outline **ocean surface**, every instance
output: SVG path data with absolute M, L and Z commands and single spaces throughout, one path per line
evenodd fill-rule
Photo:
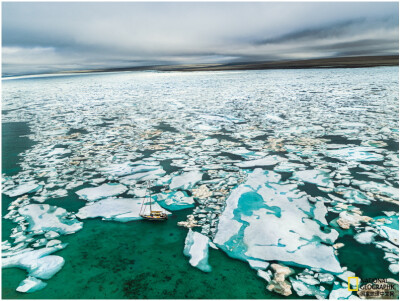
M 319 294 L 326 297 L 346 281 L 337 276 L 346 270 L 361 278 L 398 278 L 398 221 L 398 67 L 373 68 L 202 72 L 129 72 L 50 76 L 3 80 L 2 104 L 2 230 L 3 256 L 11 257 L 21 251 L 44 248 L 51 240 L 44 235 L 52 230 L 60 234 L 53 243 L 60 246 L 52 255 L 61 256 L 65 262 L 50 279 L 41 278 L 47 285 L 40 290 L 24 293 L 15 290 L 27 276 L 27 266 L 2 268 L 2 297 L 6 299 L 109 299 L 164 298 L 247 299 L 312 298 Z M 109 197 L 102 189 L 94 202 L 76 192 L 86 188 L 123 185 L 125 190 L 111 196 L 127 199 L 142 199 L 146 180 L 150 180 L 155 200 L 171 213 L 167 221 L 157 223 L 138 219 L 133 209 L 123 218 L 104 207 L 93 217 L 81 210 Z M 300 296 L 305 290 L 292 288 L 292 294 L 286 297 L 266 287 L 270 284 L 256 273 L 258 269 L 248 265 L 252 261 L 284 264 L 293 269 L 292 278 L 301 279 L 300 275 L 317 278 L 318 271 L 334 275 L 335 282 L 321 282 L 309 289 L 313 294 Z M 205 272 L 189 263 L 189 258 L 183 254 L 188 229 L 176 224 L 187 220 L 188 215 L 194 215 L 201 227 L 192 228 L 217 244 L 218 249 L 209 248 L 206 259 L 213 270 Z M 38 204 L 50 204 L 49 217 L 57 206 L 66 210 L 59 223 L 80 226 L 79 230 L 63 233 L 57 223 L 52 226 L 39 225 Z M 343 270 L 323 269 L 324 262 L 303 260 L 289 253 L 300 252 L 304 244 L 313 248 L 310 257 L 325 249 L 331 262 Z M 286 225 L 295 218 L 302 228 L 306 218 L 310 224 L 299 231 L 293 228 L 259 226 L 260 210 L 273 211 L 260 218 L 274 218 Z M 300 209 L 297 216 L 277 197 L 269 207 L 266 200 L 271 194 L 282 195 L 285 189 L 299 196 L 287 199 Z M 265 175 L 265 189 L 274 189 L 265 194 L 256 188 L 251 175 Z M 262 197 L 260 201 L 243 192 L 237 201 L 231 194 L 249 188 Z M 235 223 L 241 223 L 241 228 L 225 241 L 226 230 L 233 231 Z M 200 196 L 198 189 L 204 185 L 210 192 L 210 196 Z M 21 215 L 20 208 L 32 205 L 30 212 Z M 20 186 L 27 182 L 34 186 L 26 191 Z M 266 242 L 276 238 L 274 250 Z M 174 184 L 182 174 L 185 184 Z M 230 215 L 228 206 L 238 206 Z M 183 192 L 184 200 L 178 198 L 178 191 Z M 29 197 L 16 202 L 23 194 Z

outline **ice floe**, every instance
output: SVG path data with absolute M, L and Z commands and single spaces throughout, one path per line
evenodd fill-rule
M 47 284 L 39 279 L 36 278 L 31 276 L 27 276 L 29 277 L 25 279 L 21 281 L 21 282 L 17 288 L 16 291 L 24 293 L 30 293 L 43 289 Z
M 319 170 L 305 170 L 301 171 L 298 171 L 294 172 L 292 178 L 298 180 L 300 180 L 304 182 L 315 184 L 322 187 L 332 188 L 335 186 L 334 185 L 329 176 L 329 173 L 325 171 Z
M 106 198 L 93 203 L 90 203 L 80 209 L 76 215 L 78 218 L 83 219 L 101 217 L 105 220 L 113 220 L 121 222 L 125 222 L 142 219 L 140 216 L 140 211 L 142 206 L 143 200 L 138 198 L 134 199 L 122 198 Z M 152 210 L 161 211 L 165 211 L 156 203 L 152 203 Z M 149 211 L 150 210 L 149 206 L 145 206 L 145 210 Z M 170 214 L 169 211 L 165 213 Z
M 123 193 L 127 190 L 127 187 L 121 184 L 117 183 L 107 183 L 101 185 L 97 187 L 89 188 L 85 188 L 77 191 L 76 193 L 79 197 L 88 201 L 94 201 L 105 198 L 119 195 Z
M 46 248 L 39 249 L 35 250 L 31 249 L 24 249 L 23 251 L 15 253 L 5 257 L 3 253 L 2 264 L 2 268 L 9 268 L 16 267 L 27 270 L 29 276 L 42 279 L 49 279 L 59 271 L 60 271 L 64 264 L 64 260 L 62 257 L 55 255 L 49 255 L 65 247 L 67 244 L 62 244 L 57 246 Z
M 191 172 L 186 172 L 178 176 L 173 177 L 170 184 L 170 189 L 175 190 L 179 189 L 184 190 L 188 190 L 193 188 L 202 178 L 202 173 L 199 171 L 189 171 Z
M 327 232 L 321 231 L 319 224 L 313 219 L 312 208 L 305 195 L 297 189 L 297 185 L 279 183 L 279 178 L 274 172 L 257 169 L 250 173 L 246 182 L 234 190 L 226 201 L 226 207 L 219 221 L 218 228 L 214 241 L 219 247 L 231 256 L 245 260 L 250 259 L 255 259 L 267 261 L 274 260 L 335 273 L 341 273 L 340 265 L 331 246 L 338 237 L 338 233 L 332 229 Z
M 175 192 L 165 193 L 161 193 L 156 195 L 156 199 L 159 204 L 164 208 L 168 209 L 169 210 L 178 210 L 190 208 L 194 207 L 194 202 L 193 198 L 188 196 L 185 192 L 181 191 L 173 191 Z
M 385 158 L 379 153 L 379 149 L 372 147 L 350 147 L 348 148 L 343 148 L 335 150 L 330 150 L 326 152 L 326 155 L 333 158 L 338 159 L 345 161 L 381 161 Z
M 193 229 L 189 229 L 188 233 L 185 240 L 184 255 L 190 257 L 189 263 L 193 266 L 205 272 L 211 272 L 211 267 L 208 263 L 209 252 L 208 247 L 209 249 L 209 241 L 210 241 L 208 237 L 192 230 Z
M 60 234 L 69 234 L 74 233 L 78 231 L 83 227 L 83 223 L 70 216 L 68 212 L 64 209 L 59 207 L 53 206 L 46 204 L 32 204 L 19 208 L 18 213 L 24 216 L 29 223 L 29 231 L 49 231 L 56 232 Z
M 30 183 L 24 183 L 18 186 L 13 189 L 2 192 L 10 197 L 14 197 L 35 192 L 42 188 L 42 186 L 37 184 L 33 182 L 28 182 Z

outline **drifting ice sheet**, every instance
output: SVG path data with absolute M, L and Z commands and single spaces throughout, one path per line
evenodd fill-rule
M 69 234 L 74 233 L 78 231 L 83 227 L 83 223 L 73 218 L 68 218 L 68 212 L 64 209 L 59 207 L 53 206 L 46 204 L 32 204 L 19 208 L 18 212 L 28 220 L 29 224 L 29 231 L 54 231 L 60 234 Z
M 342 271 L 331 244 L 337 239 L 338 233 L 334 230 L 321 232 L 320 224 L 313 219 L 313 208 L 307 199 L 306 195 L 297 189 L 297 185 L 289 184 L 279 184 L 279 175 L 273 172 L 256 169 L 248 177 L 247 181 L 234 190 L 226 201 L 226 206 L 218 224 L 218 229 L 214 241 L 218 246 L 232 257 L 244 260 L 260 260 L 267 261 L 274 260 L 334 273 L 341 273 Z
M 79 195 L 79 197 L 84 199 L 88 201 L 94 201 L 96 200 L 119 195 L 125 192 L 128 189 L 123 185 L 121 184 L 107 183 L 97 187 L 81 189 L 75 193 Z

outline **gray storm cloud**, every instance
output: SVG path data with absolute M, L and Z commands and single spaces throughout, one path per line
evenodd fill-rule
M 224 2 L 218 3 L 203 2 L 173 3 L 137 2 L 109 3 L 103 2 L 79 3 L 75 2 L 65 3 L 58 2 L 46 3 L 11 3 L 3 2 L 2 17 L 2 66 L 4 75 L 45 72 L 74 69 L 89 69 L 164 64 L 199 63 L 218 63 L 345 56 L 398 54 L 398 3 L 373 2 L 337 3 L 322 2 L 292 3 L 273 2 L 235 3 Z

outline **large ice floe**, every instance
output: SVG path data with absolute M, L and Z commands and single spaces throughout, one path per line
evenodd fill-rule
M 78 191 L 76 193 L 80 197 L 88 201 L 96 201 L 96 200 L 119 195 L 123 193 L 127 190 L 126 186 L 123 185 L 118 183 L 107 183 L 101 185 L 97 187 L 89 188 L 85 188 Z
M 112 220 L 121 222 L 125 222 L 142 219 L 140 216 L 140 212 L 143 203 L 143 199 L 114 198 L 106 198 L 93 203 L 90 203 L 80 209 L 77 214 L 76 214 L 78 218 L 83 219 L 101 217 L 105 220 Z M 150 209 L 148 201 L 145 200 L 144 213 L 148 214 Z M 156 210 L 160 211 L 163 209 L 156 203 L 152 203 L 152 210 Z M 169 211 L 165 213 L 170 214 Z
M 38 232 L 47 231 L 54 231 L 60 234 L 68 234 L 75 233 L 83 227 L 83 223 L 70 216 L 66 210 L 62 208 L 45 204 L 32 204 L 19 208 L 18 212 L 21 216 L 25 217 L 29 225 L 29 231 Z
M 211 272 L 211 267 L 208 263 L 209 252 L 208 248 L 209 248 L 210 239 L 206 236 L 194 231 L 190 228 L 186 237 L 184 251 L 184 255 L 190 257 L 189 263 L 193 266 L 205 272 Z
M 280 261 L 286 263 L 334 273 L 342 273 L 341 268 L 332 246 L 338 236 L 337 232 L 331 229 L 321 230 L 320 223 L 313 218 L 313 206 L 309 203 L 305 194 L 298 190 L 296 185 L 280 183 L 278 174 L 271 171 L 264 171 L 259 168 L 250 173 L 246 182 L 235 189 L 226 201 L 226 207 L 220 218 L 214 242 L 231 256 L 244 260 Z

